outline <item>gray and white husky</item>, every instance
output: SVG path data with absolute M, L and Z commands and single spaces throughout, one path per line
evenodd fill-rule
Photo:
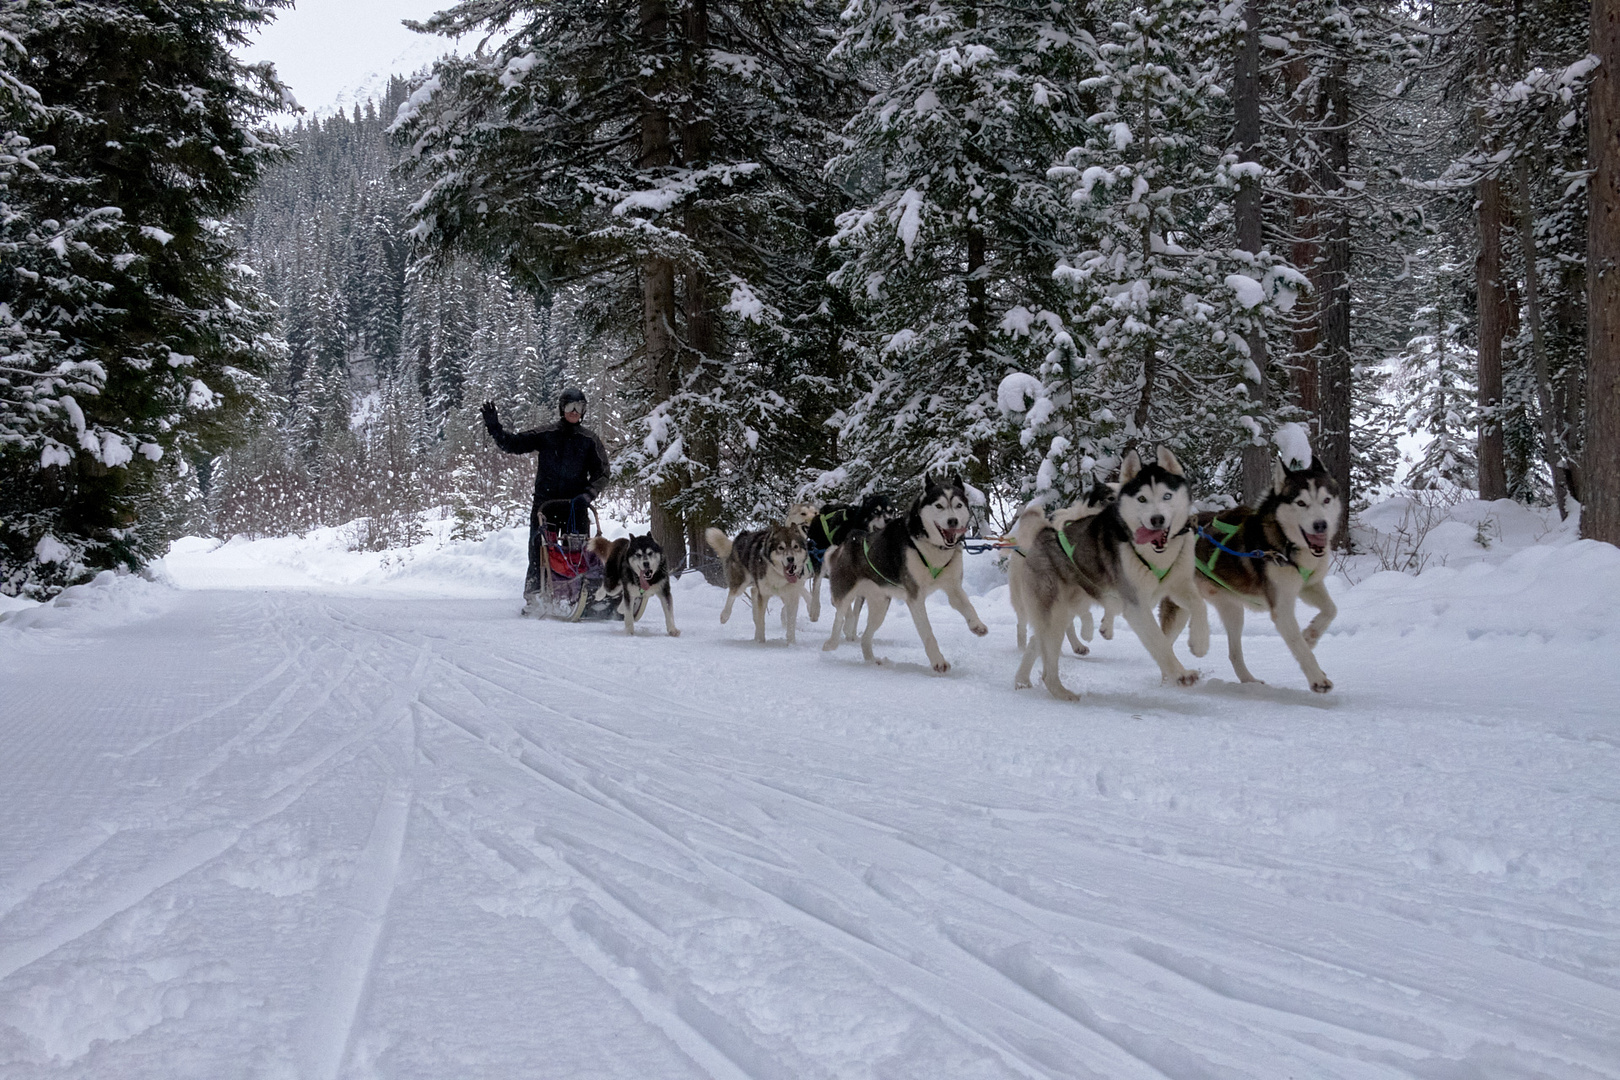
M 838 649 L 846 619 L 852 618 L 856 602 L 864 600 L 869 613 L 860 640 L 865 661 L 887 663 L 874 657 L 872 640 L 894 598 L 906 602 L 934 672 L 944 674 L 950 667 L 940 650 L 927 615 L 925 601 L 935 591 L 944 590 L 952 607 L 964 616 L 972 633 L 982 636 L 989 632 L 963 589 L 963 559 L 960 543 L 969 530 L 971 516 L 965 486 L 955 474 L 943 480 L 927 477 L 924 490 L 905 516 L 892 518 L 877 532 L 855 531 L 825 557 L 834 612 L 831 635 L 822 647 L 826 652 Z
M 739 533 L 733 542 L 720 528 L 708 528 L 705 533 L 706 541 L 724 561 L 729 592 L 720 617 L 722 624 L 729 620 L 736 597 L 746 588 L 750 590 L 754 618 L 756 642 L 765 642 L 765 612 L 769 599 L 778 598 L 783 602 L 782 619 L 786 641 L 792 645 L 796 638 L 796 621 L 799 601 L 807 597 L 803 579 L 808 570 L 809 560 L 804 531 L 799 524 L 782 524 Z
M 662 547 L 649 535 L 639 535 L 611 541 L 599 536 L 592 539 L 590 548 L 604 564 L 604 587 L 609 597 L 617 596 L 620 600 L 619 611 L 623 617 L 626 634 L 634 635 L 637 616 L 651 596 L 656 595 L 662 603 L 667 634 L 673 638 L 681 634 L 675 625 L 670 580 Z
M 1159 447 L 1156 463 L 1144 466 L 1133 450 L 1122 464 L 1118 499 L 1100 512 L 1053 528 L 1037 507 L 1024 510 L 1015 533 L 1026 560 L 1023 603 L 1034 632 L 1015 678 L 1015 688 L 1028 687 L 1037 652 L 1043 661 L 1043 681 L 1054 697 L 1073 701 L 1079 697 L 1061 684 L 1057 663 L 1066 629 L 1085 606 L 1095 601 L 1118 609 L 1167 678 L 1185 686 L 1196 682 L 1199 673 L 1181 665 L 1153 613 L 1154 603 L 1167 596 L 1178 598 L 1192 616 L 1191 650 L 1200 657 L 1208 650 L 1208 619 L 1194 582 L 1190 492 L 1179 463 L 1168 447 Z
M 1117 496 L 1119 485 L 1095 482 L 1092 487 L 1072 503 L 1054 513 L 1051 523 L 1053 528 L 1060 529 L 1072 521 L 1082 520 L 1102 512 Z M 1027 590 L 1026 557 L 1022 551 L 1015 549 L 1008 562 L 1009 598 L 1017 619 L 1017 643 L 1020 650 L 1027 647 Z M 1081 630 L 1077 636 L 1072 621 L 1067 631 L 1067 639 L 1076 655 L 1088 655 L 1089 649 L 1083 642 L 1091 641 L 1095 633 L 1089 602 L 1080 611 Z M 1101 631 L 1106 640 L 1112 640 L 1114 620 L 1118 610 L 1105 607 Z
M 1315 659 L 1314 646 L 1337 613 L 1324 583 L 1331 561 L 1331 547 L 1341 513 L 1338 485 L 1316 461 L 1307 470 L 1289 471 L 1279 462 L 1273 464 L 1273 492 L 1257 509 L 1240 508 L 1199 516 L 1194 523 L 1199 530 L 1196 547 L 1199 591 L 1216 608 L 1225 629 L 1233 668 L 1241 682 L 1258 682 L 1244 663 L 1241 643 L 1245 606 L 1267 612 L 1316 693 L 1327 693 L 1333 686 Z M 1161 607 L 1161 625 L 1172 642 L 1186 623 L 1187 606 L 1175 597 Z M 1296 614 L 1296 599 L 1318 608 L 1318 613 L 1302 631 Z M 1205 604 L 1193 605 L 1194 619 Z

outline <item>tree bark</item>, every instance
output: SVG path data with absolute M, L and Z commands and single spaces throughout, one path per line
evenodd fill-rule
M 641 264 L 642 313 L 645 362 L 656 399 L 668 401 L 679 387 L 678 346 L 675 331 L 675 266 L 670 259 L 650 255 Z M 651 536 L 662 546 L 670 566 L 682 566 L 688 559 L 686 530 L 683 515 L 674 504 L 683 487 L 680 476 L 667 474 L 650 489 Z M 641 170 L 667 169 L 674 163 L 670 118 L 655 93 L 646 94 L 640 119 L 641 150 L 639 164 Z M 656 49 L 667 36 L 669 15 L 665 0 L 640 0 L 638 31 L 644 48 Z
M 1261 138 L 1260 75 L 1260 0 L 1247 0 L 1244 10 L 1245 29 L 1238 41 L 1234 78 L 1234 138 L 1242 162 L 1258 163 Z M 1257 176 L 1245 175 L 1240 182 L 1235 202 L 1235 222 L 1238 248 L 1257 256 L 1263 248 L 1263 206 L 1261 185 Z M 1254 372 L 1244 378 L 1251 418 L 1262 426 L 1267 419 L 1266 384 L 1268 359 L 1266 339 L 1257 308 L 1253 310 L 1245 335 Z M 1242 450 L 1242 500 L 1247 506 L 1257 507 L 1270 490 L 1272 478 L 1270 447 L 1255 433 Z
M 1507 331 L 1508 306 L 1501 278 L 1501 246 L 1502 200 L 1499 182 L 1494 178 L 1479 183 L 1477 217 L 1479 250 L 1476 262 L 1476 289 L 1478 310 L 1477 383 L 1478 402 L 1482 411 L 1477 448 L 1480 498 L 1489 501 L 1508 497 L 1503 436 L 1499 413 L 1503 391 L 1502 343 Z
M 1590 12 L 1591 52 L 1601 60 L 1590 88 L 1589 165 L 1594 171 L 1588 183 L 1589 202 L 1587 272 L 1588 300 L 1588 342 L 1585 433 L 1583 438 L 1585 499 L 1581 523 L 1581 536 L 1620 545 L 1620 268 L 1616 261 L 1620 256 L 1620 69 L 1620 0 L 1592 0 Z
M 1289 177 L 1291 222 L 1290 262 L 1307 276 L 1313 298 L 1321 297 L 1320 250 L 1316 200 L 1311 196 L 1315 181 L 1308 163 L 1310 150 L 1303 133 L 1314 127 L 1315 119 L 1310 97 L 1302 91 L 1309 73 L 1307 60 L 1297 53 L 1283 69 L 1293 131 L 1290 137 L 1291 168 Z M 1290 381 L 1293 404 L 1306 416 L 1314 447 L 1320 442 L 1318 352 L 1320 323 L 1318 302 L 1296 306 L 1290 366 Z M 1308 32 L 1309 27 L 1298 23 L 1295 30 L 1302 36 Z
M 1333 207 L 1323 246 L 1320 303 L 1322 347 L 1320 363 L 1320 436 L 1316 450 L 1327 472 L 1339 483 L 1341 511 L 1336 543 L 1349 549 L 1348 511 L 1352 498 L 1352 469 L 1353 451 L 1350 436 L 1353 367 L 1352 358 L 1350 267 L 1351 259 L 1351 229 L 1349 208 L 1341 202 Z M 1343 181 L 1350 165 L 1349 88 L 1346 71 L 1341 61 L 1322 77 L 1320 116 L 1324 125 L 1319 139 L 1323 150 L 1321 190 L 1325 196 L 1343 200 L 1349 196 Z
M 1520 252 L 1524 267 L 1526 308 L 1531 330 L 1532 352 L 1544 455 L 1552 477 L 1555 503 L 1562 519 L 1567 518 L 1564 452 L 1558 432 L 1558 418 L 1554 408 L 1539 294 L 1537 252 L 1533 224 L 1534 215 L 1527 163 L 1521 155 L 1515 166 L 1519 201 L 1518 226 Z

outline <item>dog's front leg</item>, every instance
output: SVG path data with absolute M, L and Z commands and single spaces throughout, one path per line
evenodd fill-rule
M 858 630 L 860 615 L 865 603 L 864 597 L 856 594 L 845 617 L 843 631 L 846 640 L 855 641 L 859 635 Z
M 1080 622 L 1080 640 L 1088 642 L 1095 637 L 1095 628 L 1090 601 L 1082 605 L 1079 616 Z
M 622 593 L 620 609 L 624 619 L 625 630 L 627 635 L 634 635 L 635 617 L 635 603 L 631 595 L 630 590 L 627 586 Z
M 765 617 L 768 600 L 761 586 L 756 585 L 752 591 L 752 598 L 755 629 L 755 641 L 759 643 L 765 642 Z
M 964 616 L 971 631 L 977 636 L 985 636 L 988 632 L 988 628 L 978 616 L 969 598 L 958 581 L 954 586 L 946 586 L 945 590 L 948 601 L 952 607 Z
M 801 598 L 805 591 L 800 587 L 796 587 L 791 589 L 781 597 L 783 605 L 782 614 L 782 621 L 785 632 L 786 641 L 790 646 L 796 642 L 796 627 L 798 608 Z
M 1163 678 L 1172 680 L 1183 686 L 1193 685 L 1199 678 L 1199 671 L 1186 669 L 1174 655 L 1173 647 L 1162 631 L 1153 612 L 1139 603 L 1127 602 L 1123 604 L 1123 614 L 1127 622 L 1160 668 Z
M 1245 610 L 1242 602 L 1230 597 L 1221 597 L 1210 601 L 1215 607 L 1228 640 L 1229 659 L 1241 683 L 1259 683 L 1246 666 L 1242 649 L 1242 636 L 1245 617 Z
M 1066 637 L 1076 655 L 1085 655 L 1089 654 L 1089 649 L 1082 641 L 1080 637 L 1076 632 L 1072 618 L 1067 626 Z M 1090 621 L 1088 609 L 1084 608 L 1081 610 L 1086 613 L 1086 636 L 1090 637 L 1089 628 Z
M 1327 589 L 1325 579 L 1320 578 L 1301 590 L 1300 598 L 1318 609 L 1318 613 L 1303 630 L 1303 638 L 1313 649 L 1336 616 L 1337 608 Z
M 944 674 L 949 671 L 950 665 L 943 656 L 931 627 L 931 623 L 926 612 L 925 597 L 921 596 L 914 598 L 908 596 L 906 602 L 932 667 L 936 673 Z M 973 620 L 978 620 L 975 613 Z
M 813 622 L 819 622 L 820 604 L 819 591 L 823 568 L 825 561 L 822 566 L 816 567 L 812 577 L 812 584 L 809 594 L 807 609 L 809 620 Z
M 1272 621 L 1307 677 L 1313 692 L 1326 693 L 1332 689 L 1332 683 L 1321 669 L 1298 624 L 1295 608 L 1296 593 L 1280 591 L 1271 610 Z
M 843 638 L 842 628 L 848 609 L 853 606 L 855 598 L 854 590 L 850 591 L 841 600 L 834 598 L 831 631 L 829 638 L 822 645 L 823 651 L 835 651 L 840 645 Z
M 666 579 L 659 593 L 659 597 L 661 601 L 666 622 L 666 631 L 669 637 L 677 637 L 681 634 L 674 621 L 672 595 L 668 581 Z

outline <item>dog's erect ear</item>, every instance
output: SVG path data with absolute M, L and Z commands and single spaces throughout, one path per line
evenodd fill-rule
M 1273 459 L 1273 492 L 1280 495 L 1286 486 L 1287 480 L 1287 472 L 1280 459 Z
M 1137 452 L 1133 449 L 1126 456 L 1121 465 L 1120 478 L 1120 484 L 1129 483 L 1141 470 L 1141 463 Z
M 947 476 L 947 487 L 961 489 L 965 490 L 965 485 L 960 473 L 954 471 Z
M 1160 467 L 1171 474 L 1179 476 L 1184 476 L 1182 467 L 1171 449 L 1166 445 L 1160 445 L 1157 452 L 1157 460 Z

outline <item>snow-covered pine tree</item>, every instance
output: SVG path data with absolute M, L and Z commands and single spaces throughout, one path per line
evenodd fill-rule
M 51 146 L 50 158 L 6 166 L 0 269 L 0 365 L 0 589 L 42 595 L 99 567 L 136 566 L 162 548 L 161 526 L 138 515 L 141 492 L 159 476 L 162 459 L 194 458 L 235 438 L 266 392 L 263 378 L 277 354 L 255 285 L 241 269 L 224 219 L 281 151 L 273 134 L 253 124 L 282 104 L 281 89 L 268 66 L 243 66 L 229 51 L 272 17 L 279 0 L 35 1 L 5 7 L 6 143 L 19 149 Z
M 1417 491 L 1442 485 L 1474 490 L 1478 482 L 1475 449 L 1477 404 L 1474 377 L 1476 358 L 1465 337 L 1465 327 L 1456 303 L 1464 278 L 1461 266 L 1444 263 L 1434 267 L 1423 291 L 1434 300 L 1416 310 L 1416 332 L 1399 359 L 1407 431 L 1429 437 L 1423 454 L 1407 475 L 1407 485 Z
M 589 282 L 598 326 L 616 337 L 631 360 L 619 369 L 643 416 L 619 463 L 651 488 L 653 531 L 673 559 L 708 559 L 701 529 L 724 517 L 723 459 L 773 445 L 760 437 L 763 420 L 793 412 L 794 377 L 769 379 L 759 360 L 738 347 L 750 321 L 779 321 L 785 311 L 764 269 L 775 253 L 753 240 L 776 231 L 761 222 L 803 215 L 795 180 L 797 147 L 819 143 L 819 101 L 836 81 L 823 65 L 818 28 L 831 21 L 831 9 L 815 3 L 742 4 L 732 0 L 643 0 L 637 5 L 602 5 L 586 0 L 483 0 L 459 4 L 425 24 L 436 33 L 503 32 L 501 43 L 489 52 L 442 61 L 400 110 L 395 128 L 407 148 L 403 167 L 427 188 L 413 207 L 413 236 L 432 257 L 470 255 L 502 266 L 537 297 L 574 282 Z
M 844 13 L 845 29 L 833 55 L 865 69 L 878 88 L 845 128 L 843 149 L 828 168 L 858 199 L 840 218 L 832 245 L 844 258 L 833 277 L 868 320 L 855 396 L 841 422 L 847 481 L 862 490 L 910 480 L 929 470 L 960 468 L 981 487 L 1005 472 L 1028 468 L 1021 446 L 1009 440 L 995 404 L 998 385 L 1009 370 L 1028 370 L 1047 352 L 1030 327 L 1064 306 L 1066 289 L 1052 278 L 1052 266 L 1072 246 L 1072 221 L 1045 172 L 1081 136 L 1088 105 L 1076 84 L 1092 69 L 1094 5 L 1019 0 L 994 5 L 975 0 L 854 0 Z
M 1264 404 L 1251 401 L 1245 384 L 1260 381 L 1248 343 L 1294 303 L 1305 279 L 1266 247 L 1255 253 L 1236 247 L 1232 208 L 1241 185 L 1264 171 L 1228 149 L 1232 126 L 1223 79 L 1225 58 L 1231 56 L 1232 15 L 1189 0 L 1160 0 L 1133 8 L 1109 27 L 1098 47 L 1095 71 L 1082 85 L 1097 101 L 1083 142 L 1069 150 L 1052 177 L 1067 188 L 1085 247 L 1067 254 L 1056 275 L 1075 290 L 1067 326 L 1073 345 L 1058 337 L 1041 374 L 1057 407 L 1046 420 L 1065 432 L 1047 451 L 1047 475 L 1062 495 L 1088 482 L 1093 469 L 1112 470 L 1124 450 L 1141 442 L 1170 444 L 1205 495 L 1239 487 L 1238 449 L 1275 422 Z

